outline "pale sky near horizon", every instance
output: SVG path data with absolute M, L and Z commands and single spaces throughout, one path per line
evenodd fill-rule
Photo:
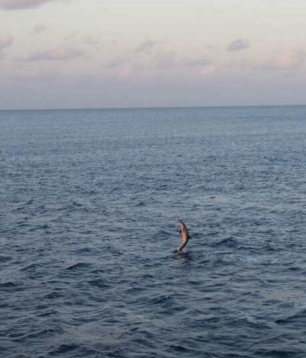
M 305 104 L 306 82 L 306 19 L 306 0 L 300 0 L 96 0 L 0 0 L 0 109 L 88 108 L 194 106 Z

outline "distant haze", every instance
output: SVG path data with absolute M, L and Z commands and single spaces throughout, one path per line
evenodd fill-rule
M 306 58 L 305 22 L 306 6 L 305 0 L 146 0 L 0 0 L 0 109 L 89 108 L 98 108 L 192 106 L 265 105 L 305 104 L 306 82 L 305 62 Z

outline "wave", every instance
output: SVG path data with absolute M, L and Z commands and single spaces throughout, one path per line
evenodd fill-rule
M 279 325 L 286 325 L 298 322 L 305 323 L 306 323 L 306 308 L 302 308 L 285 317 L 275 320 L 275 323 Z
M 32 263 L 20 269 L 20 271 L 24 271 L 24 272 L 36 270 L 36 269 L 41 267 L 43 265 L 36 263 Z
M 71 270 L 69 271 L 74 270 L 85 269 L 91 266 L 91 264 L 89 263 L 79 262 L 81 263 L 77 263 L 72 265 L 67 268 L 65 269 L 67 270 Z
M 91 285 L 95 287 L 106 289 L 106 288 L 110 288 L 111 286 L 102 279 L 94 279 L 96 280 L 92 280 L 88 282 Z
M 74 351 L 80 348 L 81 347 L 80 345 L 71 343 L 72 344 L 67 343 L 66 344 L 62 344 L 58 347 L 49 352 L 48 356 L 61 356 Z
M 174 298 L 172 296 L 168 295 L 161 295 L 150 299 L 148 303 L 150 305 L 158 305 L 166 307 L 173 306 L 174 302 Z
M 214 243 L 209 246 L 216 247 L 220 247 L 233 248 L 237 248 L 241 245 L 240 244 L 234 237 L 229 237 Z
M 9 289 L 18 287 L 19 286 L 15 283 L 9 281 L 9 282 L 0 283 L 0 289 Z
M 63 294 L 56 291 L 49 293 L 44 296 L 45 299 L 51 299 L 49 300 L 57 299 L 63 297 Z
M 47 328 L 34 332 L 29 333 L 20 337 L 17 337 L 12 340 L 15 342 L 28 342 L 29 340 L 41 338 L 46 339 L 55 335 L 61 334 L 64 332 L 63 329 L 59 328 Z
M 12 260 L 12 257 L 8 256 L 0 256 L 0 263 L 5 263 Z

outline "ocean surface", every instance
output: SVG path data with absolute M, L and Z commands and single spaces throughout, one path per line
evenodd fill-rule
M 306 107 L 283 107 L 98 110 L 36 111 L 0 111 L 0 356 L 6 358 L 178 358 L 247 358 L 274 357 L 289 358 L 306 358 Z M 181 245 L 178 218 L 186 223 L 192 237 L 184 254 L 173 253 Z

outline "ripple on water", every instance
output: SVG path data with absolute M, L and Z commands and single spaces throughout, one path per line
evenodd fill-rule
M 18 284 L 13 282 L 12 282 L 8 281 L 10 282 L 6 282 L 0 283 L 0 289 L 6 290 L 4 289 L 11 290 L 12 290 L 18 287 Z
M 0 255 L 0 263 L 4 263 L 8 262 L 12 260 L 12 257 L 8 256 L 4 256 Z
M 91 265 L 92 264 L 83 262 L 79 262 L 77 263 L 76 263 L 66 268 L 66 270 L 73 271 L 87 270 L 87 269 L 91 267 Z
M 89 281 L 88 282 L 89 284 L 100 289 L 105 289 L 110 288 L 113 286 L 105 281 L 107 280 L 105 280 L 101 278 L 97 279 Z

